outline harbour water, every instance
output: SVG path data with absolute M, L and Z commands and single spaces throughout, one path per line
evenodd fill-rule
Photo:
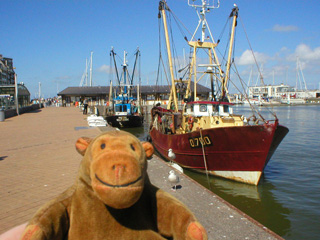
M 320 105 L 308 106 L 283 106 L 268 108 L 275 112 L 281 124 L 287 126 L 290 131 L 278 148 L 270 161 L 258 186 L 253 186 L 210 176 L 209 184 L 205 175 L 196 173 L 191 171 L 185 171 L 185 173 L 221 197 L 285 239 L 293 240 L 304 239 L 314 240 L 319 239 L 320 233 L 320 126 Z M 142 140 L 146 140 L 148 133 L 148 117 L 144 128 L 126 129 Z M 250 116 L 251 111 L 249 107 L 236 106 L 233 112 L 247 112 L 246 116 Z M 260 108 L 264 117 L 272 119 L 271 113 L 266 108 Z

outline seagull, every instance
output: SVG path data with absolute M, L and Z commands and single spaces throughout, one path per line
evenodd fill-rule
M 178 164 L 174 163 L 173 163 L 172 159 L 173 161 L 176 157 L 175 153 L 173 152 L 171 148 L 168 150 L 168 156 L 170 159 L 170 165 L 174 168 L 181 172 L 182 174 L 183 172 L 182 166 L 181 168 Z
M 176 158 L 175 154 L 172 150 L 171 147 L 168 151 L 168 156 L 171 160 L 171 161 L 175 159 Z
M 168 178 L 169 182 L 173 185 L 171 189 L 174 191 L 176 191 L 176 187 L 178 182 L 179 182 L 179 176 L 176 175 L 174 171 L 175 170 L 171 170 L 169 173 L 169 177 Z

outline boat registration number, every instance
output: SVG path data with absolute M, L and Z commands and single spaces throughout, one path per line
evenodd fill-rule
M 128 121 L 130 120 L 126 117 L 119 117 L 115 120 L 118 121 L 120 122 L 121 121 Z
M 195 148 L 202 147 L 202 145 L 204 146 L 208 146 L 212 145 L 212 142 L 209 136 L 203 136 L 203 137 L 202 139 L 199 135 L 199 137 L 189 138 L 189 141 L 191 148 Z

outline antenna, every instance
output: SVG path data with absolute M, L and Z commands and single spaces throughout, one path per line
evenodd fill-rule
M 188 0 L 188 5 L 195 8 L 197 12 L 199 18 L 199 22 L 197 27 L 191 39 L 194 39 L 195 35 L 197 32 L 201 24 L 202 31 L 201 29 L 202 34 L 201 38 L 201 42 L 203 42 L 206 40 L 212 39 L 213 41 L 213 38 L 206 19 L 206 13 L 210 12 L 210 9 L 219 8 L 220 4 L 220 0 L 217 0 L 216 4 L 215 5 L 214 0 L 212 0 L 212 4 L 210 4 L 210 0 L 201 0 L 202 2 L 201 6 L 194 3 L 198 0 Z M 206 37 L 206 29 L 208 29 L 210 36 Z M 193 1 L 192 2 L 192 3 L 189 2 Z
M 190 0 L 189 0 L 188 1 L 188 5 L 192 7 L 198 8 L 202 8 L 204 7 L 208 9 L 209 12 L 209 9 L 219 8 L 220 4 L 220 0 L 217 0 L 216 5 L 214 2 L 216 1 L 212 0 L 212 4 L 210 4 L 210 0 L 201 0 L 202 2 L 202 4 L 200 5 L 196 5 L 195 2 L 200 2 L 196 0 L 191 0 L 194 3 L 190 3 Z

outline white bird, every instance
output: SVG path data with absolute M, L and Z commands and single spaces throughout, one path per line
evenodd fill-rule
M 174 160 L 176 158 L 175 154 L 172 150 L 171 147 L 168 151 L 168 157 L 172 160 Z
M 180 180 L 179 181 L 179 176 L 176 175 L 174 170 L 172 170 L 169 172 L 169 176 L 168 178 L 169 182 L 173 185 L 171 189 L 174 191 L 176 191 L 176 188 L 177 184 Z
M 168 150 L 168 156 L 170 159 L 171 160 L 170 163 L 171 166 L 176 169 L 182 173 L 183 173 L 183 171 L 182 166 L 181 168 L 178 164 L 174 163 L 173 163 L 172 159 L 173 161 L 176 157 L 175 153 L 173 152 L 171 148 Z

